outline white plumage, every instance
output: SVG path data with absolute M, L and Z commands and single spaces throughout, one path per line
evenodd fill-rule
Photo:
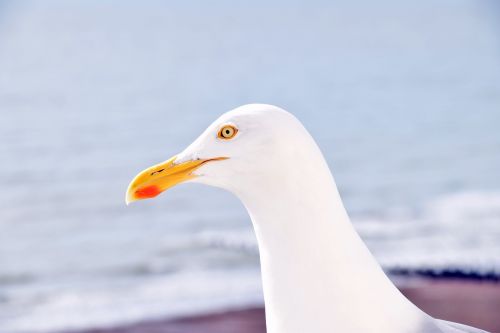
M 259 245 L 266 311 L 267 333 L 323 333 L 340 332 L 365 333 L 381 332 L 388 333 L 485 332 L 467 326 L 434 319 L 423 312 L 402 295 L 384 273 L 354 229 L 344 208 L 334 180 L 320 150 L 308 132 L 296 118 L 282 109 L 269 105 L 253 104 L 240 107 L 221 116 L 192 144 L 175 158 L 174 165 L 200 160 L 205 161 L 221 157 L 228 158 L 197 166 L 188 180 L 224 188 L 239 197 L 250 214 Z M 228 125 L 233 126 L 238 130 L 234 138 L 222 140 L 217 134 L 220 128 Z M 135 182 L 128 195 L 135 189 Z

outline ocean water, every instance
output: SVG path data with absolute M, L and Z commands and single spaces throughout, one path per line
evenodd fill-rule
M 385 268 L 451 268 L 500 272 L 500 8 L 494 0 L 427 0 L 411 3 L 395 1 L 291 2 L 236 4 L 230 1 L 203 2 L 59 1 L 0 1 L 0 314 L 0 332 L 35 332 L 111 325 L 156 317 L 175 316 L 262 302 L 257 248 L 248 216 L 238 200 L 221 190 L 190 184 L 175 188 L 156 199 L 125 207 L 124 194 L 129 181 L 139 171 L 184 149 L 216 116 L 239 105 L 252 102 L 272 103 L 286 108 L 302 120 L 324 152 L 356 228 Z

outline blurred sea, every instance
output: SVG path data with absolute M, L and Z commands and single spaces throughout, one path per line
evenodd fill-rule
M 0 324 L 0 332 L 34 332 L 105 325 L 258 303 L 262 301 L 257 249 L 248 216 L 236 198 L 220 190 L 191 184 L 177 187 L 156 200 L 141 202 L 126 208 L 123 197 L 129 181 L 139 171 L 182 150 L 221 113 L 247 102 L 262 102 L 280 105 L 298 116 L 319 143 L 333 171 L 354 224 L 385 268 L 457 268 L 476 271 L 500 271 L 500 8 L 494 0 L 355 1 L 267 2 L 93 1 L 0 1 Z

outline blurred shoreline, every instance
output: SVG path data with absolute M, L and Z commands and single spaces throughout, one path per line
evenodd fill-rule
M 492 333 L 500 332 L 500 323 L 497 317 L 500 312 L 500 282 L 491 280 L 446 278 L 404 278 L 398 280 L 398 286 L 402 293 L 420 308 L 429 314 L 437 318 L 458 322 L 487 330 Z M 235 309 L 170 319 L 158 319 L 141 321 L 136 323 L 103 328 L 97 328 L 73 331 L 63 331 L 59 333 L 177 333 L 181 332 L 198 333 L 259 333 L 265 333 L 265 326 L 264 307 L 252 307 Z

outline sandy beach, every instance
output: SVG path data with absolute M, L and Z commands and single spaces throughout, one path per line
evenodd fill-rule
M 484 329 L 493 333 L 500 332 L 500 283 L 488 281 L 483 282 L 477 281 L 467 281 L 456 279 L 443 279 L 437 280 L 422 279 L 415 281 L 404 281 L 399 290 L 418 306 L 434 317 L 463 323 Z M 265 332 L 264 308 L 260 307 L 254 308 L 240 309 L 175 319 L 156 320 L 140 322 L 134 324 L 107 328 L 98 328 L 80 331 L 64 332 L 65 333 L 235 333 L 261 333 Z

